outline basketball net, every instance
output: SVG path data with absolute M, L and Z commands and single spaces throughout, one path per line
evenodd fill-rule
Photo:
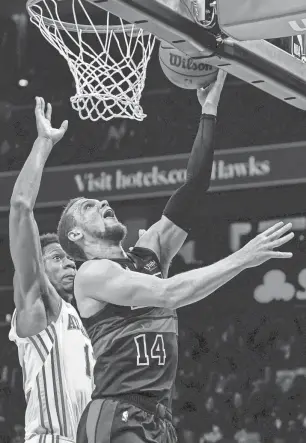
M 27 8 L 30 16 L 31 22 L 37 26 L 44 37 L 66 60 L 75 82 L 76 94 L 70 98 L 72 108 L 78 112 L 81 119 L 88 119 L 95 121 L 102 119 L 107 121 L 113 118 L 127 118 L 141 121 L 146 117 L 140 104 L 140 100 L 145 83 L 147 67 L 155 42 L 155 37 L 132 24 L 125 24 L 121 18 L 114 16 L 107 12 L 106 25 L 95 25 L 85 8 L 81 0 L 71 0 L 74 23 L 65 23 L 59 16 L 57 0 L 27 0 Z M 76 4 L 81 8 L 87 23 L 83 24 L 78 23 Z M 110 24 L 110 20 L 116 20 L 116 25 Z

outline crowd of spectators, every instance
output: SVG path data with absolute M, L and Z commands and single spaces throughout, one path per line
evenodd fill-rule
M 271 315 L 266 316 L 260 308 L 254 314 L 260 327 L 252 328 L 250 318 L 230 320 L 226 316 L 221 319 L 216 313 L 206 307 L 206 313 L 200 321 L 195 322 L 196 308 L 190 309 L 190 326 L 181 330 L 180 338 L 181 346 L 180 361 L 174 405 L 175 419 L 181 442 L 190 443 L 218 442 L 223 443 L 231 442 L 246 443 L 305 443 L 306 417 L 306 370 L 303 352 L 304 334 L 300 327 L 304 320 L 300 313 L 291 313 L 288 326 L 288 318 L 276 318 Z M 186 324 L 186 313 L 182 313 L 183 323 Z M 193 329 L 195 324 L 199 330 Z

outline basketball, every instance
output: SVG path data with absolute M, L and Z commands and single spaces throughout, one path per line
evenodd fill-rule
M 190 58 L 177 49 L 165 42 L 161 42 L 159 50 L 159 59 L 162 70 L 168 79 L 177 86 L 184 89 L 197 89 L 207 86 L 217 79 L 218 69 L 203 62 L 203 58 L 199 60 Z

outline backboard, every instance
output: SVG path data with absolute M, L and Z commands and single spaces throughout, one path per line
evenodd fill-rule
M 153 0 L 165 6 L 180 15 L 188 19 L 193 22 L 195 22 L 195 17 L 196 15 L 199 21 L 204 21 L 212 7 L 209 5 L 214 2 L 207 0 L 196 1 L 194 0 L 188 0 L 184 1 L 180 0 Z
M 244 41 L 246 40 L 271 39 L 303 34 L 306 30 L 306 4 L 305 0 L 292 0 L 288 1 L 270 0 L 230 0 L 216 0 L 216 5 L 218 13 L 218 22 L 221 30 L 228 35 L 238 40 Z
M 217 32 L 213 29 L 207 29 L 201 22 L 206 9 L 205 0 L 85 0 L 88 2 L 121 17 L 129 23 L 133 23 L 149 32 L 183 52 L 189 57 L 206 60 L 204 62 L 222 69 L 244 81 L 298 108 L 306 110 L 306 64 L 279 48 L 264 40 L 244 41 L 239 41 Z

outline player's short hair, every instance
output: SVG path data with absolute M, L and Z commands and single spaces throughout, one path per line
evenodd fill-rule
M 85 197 L 76 197 L 78 198 L 71 199 L 66 206 L 63 211 L 58 224 L 57 234 L 59 239 L 59 242 L 65 252 L 76 261 L 83 261 L 87 259 L 82 249 L 68 238 L 68 234 L 76 225 L 76 221 L 73 213 L 69 213 L 70 208 L 77 202 L 83 199 Z
M 40 236 L 40 243 L 42 251 L 42 253 L 44 253 L 44 249 L 50 244 L 54 244 L 55 243 L 59 244 L 59 239 L 57 234 L 55 233 L 47 233 Z

